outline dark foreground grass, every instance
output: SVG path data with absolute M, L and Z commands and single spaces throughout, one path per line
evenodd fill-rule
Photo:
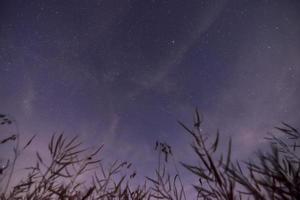
M 50 158 L 43 158 L 37 151 L 36 156 L 36 162 L 24 170 L 28 173 L 16 184 L 12 186 L 11 181 L 14 176 L 16 161 L 22 153 L 31 144 L 35 137 L 30 138 L 26 143 L 20 145 L 20 141 L 17 123 L 13 118 L 6 115 L 0 114 L 0 126 L 12 126 L 16 128 L 15 134 L 0 140 L 0 144 L 11 143 L 13 147 L 14 156 L 0 167 L 0 199 L 32 199 L 36 200 L 57 199 L 75 200 L 94 199 L 130 199 L 134 200 L 145 199 L 168 199 L 172 200 L 187 199 L 225 199 L 229 200 L 240 199 L 289 199 L 293 200 L 300 199 L 300 170 L 299 141 L 300 135 L 297 129 L 285 123 L 275 128 L 282 134 L 279 136 L 271 135 L 265 139 L 269 141 L 269 151 L 256 153 L 255 161 L 231 161 L 231 140 L 229 140 L 227 151 L 224 155 L 218 151 L 220 140 L 219 131 L 213 139 L 201 131 L 202 120 L 196 109 L 192 128 L 180 122 L 179 123 L 185 131 L 191 135 L 193 141 L 191 145 L 192 150 L 196 156 L 198 165 L 193 165 L 186 163 L 180 163 L 185 169 L 193 174 L 199 181 L 193 184 L 195 191 L 195 196 L 187 195 L 174 158 L 171 147 L 166 143 L 156 142 L 155 148 L 158 153 L 158 167 L 154 171 L 153 177 L 145 177 L 145 182 L 139 185 L 133 185 L 130 180 L 136 176 L 136 172 L 128 174 L 120 173 L 131 167 L 131 163 L 125 162 L 115 162 L 109 167 L 104 167 L 99 157 L 102 146 L 95 149 L 84 148 L 78 137 L 68 138 L 63 135 L 53 135 L 48 146 Z M 170 173 L 166 166 L 166 162 L 171 162 L 175 169 L 175 174 Z

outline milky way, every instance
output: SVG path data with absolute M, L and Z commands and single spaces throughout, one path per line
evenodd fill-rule
M 201 0 L 132 0 L 50 1 L 30 0 L 32 1 L 10 0 L 0 2 L 0 113 L 8 113 L 18 120 L 23 139 L 35 134 L 39 135 L 31 152 L 43 148 L 53 133 L 63 131 L 68 135 L 80 135 L 84 143 L 92 146 L 104 143 L 105 147 L 103 154 L 111 159 L 127 159 L 134 162 L 137 168 L 144 169 L 155 164 L 154 144 L 156 140 L 167 141 L 172 145 L 179 159 L 190 159 L 185 156 L 189 149 L 189 139 L 177 122 L 179 120 L 191 124 L 193 109 L 197 106 L 204 116 L 204 129 L 211 134 L 215 133 L 218 127 L 225 139 L 233 135 L 236 156 L 249 154 L 262 145 L 264 135 L 283 120 L 299 128 L 300 84 L 300 2 L 296 0 L 233 0 L 223 1 Z M 9 128 L 1 127 L 1 137 L 9 134 Z

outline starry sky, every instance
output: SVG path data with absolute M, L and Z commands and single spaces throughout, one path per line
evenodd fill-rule
M 34 134 L 38 134 L 33 146 L 25 155 L 25 158 L 38 149 L 45 148 L 52 134 L 64 132 L 69 137 L 79 135 L 85 144 L 92 146 L 104 144 L 103 156 L 109 159 L 124 159 L 134 162 L 135 166 L 147 172 L 154 164 L 157 156 L 153 151 L 155 140 L 166 141 L 172 146 L 178 160 L 190 158 L 190 139 L 178 124 L 177 119 L 191 125 L 193 113 L 196 106 L 204 117 L 203 129 L 213 135 L 218 127 L 225 142 L 231 135 L 234 145 L 234 153 L 238 158 L 249 154 L 264 144 L 263 137 L 282 121 L 288 122 L 296 127 L 300 127 L 300 112 L 297 110 L 300 106 L 300 1 L 296 0 L 104 0 L 30 0 L 1 0 L 0 8 L 0 112 L 14 116 L 19 124 L 22 138 L 28 138 Z M 10 133 L 9 127 L 0 127 L 1 137 Z

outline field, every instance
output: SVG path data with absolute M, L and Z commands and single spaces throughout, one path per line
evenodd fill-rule
M 158 154 L 158 164 L 153 177 L 145 177 L 145 181 L 139 185 L 134 185 L 129 181 L 135 178 L 137 172 L 122 175 L 122 171 L 131 167 L 132 163 L 115 161 L 109 168 L 103 166 L 100 154 L 102 146 L 95 150 L 83 148 L 79 137 L 67 138 L 62 134 L 53 136 L 48 146 L 49 158 L 43 158 L 37 151 L 36 156 L 36 163 L 32 163 L 31 167 L 24 169 L 27 173 L 15 186 L 11 184 L 17 160 L 32 142 L 35 136 L 23 143 L 19 139 L 18 131 L 7 138 L 1 138 L 0 145 L 10 143 L 14 152 L 14 156 L 1 166 L 0 177 L 1 185 L 1 199 L 78 199 L 131 199 L 135 200 L 142 199 L 223 199 L 231 200 L 236 199 L 299 199 L 300 195 L 300 169 L 299 144 L 300 134 L 297 129 L 285 123 L 275 129 L 281 134 L 270 134 L 266 139 L 269 143 L 269 151 L 259 151 L 253 161 L 231 161 L 231 140 L 229 141 L 226 153 L 218 152 L 221 140 L 218 131 L 214 137 L 207 137 L 200 128 L 202 124 L 201 117 L 196 109 L 192 128 L 180 122 L 181 127 L 192 137 L 191 152 L 197 155 L 199 165 L 191 165 L 187 163 L 177 163 L 172 159 L 173 155 L 172 148 L 166 143 L 156 142 L 155 150 Z M 198 179 L 198 183 L 192 183 L 195 191 L 194 196 L 187 193 L 176 165 L 181 165 Z M 16 121 L 1 113 L 0 118 L 0 126 L 17 126 Z M 175 174 L 168 171 L 166 164 L 171 162 L 175 167 Z M 83 181 L 82 176 L 90 177 Z

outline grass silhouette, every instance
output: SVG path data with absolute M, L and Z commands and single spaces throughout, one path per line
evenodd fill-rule
M 36 155 L 36 162 L 26 169 L 27 173 L 16 185 L 10 185 L 15 172 L 14 169 L 18 158 L 34 140 L 34 135 L 24 144 L 20 144 L 19 132 L 17 122 L 11 116 L 0 114 L 0 126 L 14 126 L 16 130 L 15 134 L 0 140 L 0 144 L 12 143 L 14 152 L 13 157 L 6 161 L 0 169 L 0 199 L 31 199 L 35 200 L 58 199 L 74 200 L 95 199 L 122 199 L 127 200 L 154 199 L 185 200 L 192 197 L 187 195 L 171 148 L 167 143 L 157 141 L 155 147 L 158 154 L 158 164 L 153 177 L 145 177 L 145 183 L 138 185 L 131 184 L 131 180 L 136 176 L 136 172 L 130 174 L 122 173 L 133 165 L 127 162 L 114 162 L 108 167 L 104 167 L 100 158 L 101 146 L 96 149 L 84 148 L 78 137 L 68 138 L 62 134 L 52 136 L 48 146 L 50 158 L 43 158 L 38 151 Z M 193 125 L 191 128 L 184 124 L 179 122 L 185 131 L 191 135 L 192 141 L 191 148 L 197 157 L 198 165 L 192 165 L 184 162 L 180 163 L 185 169 L 193 174 L 199 181 L 193 185 L 196 192 L 192 199 L 224 199 L 228 200 L 243 199 L 290 199 L 295 200 L 300 198 L 300 166 L 299 145 L 300 134 L 298 130 L 286 123 L 282 123 L 282 127 L 275 127 L 283 135 L 279 136 L 271 135 L 265 139 L 269 141 L 269 151 L 257 153 L 253 161 L 231 161 L 231 149 L 232 143 L 230 138 L 225 154 L 217 153 L 221 142 L 219 131 L 214 138 L 209 137 L 201 131 L 202 120 L 196 108 Z M 175 175 L 168 170 L 167 163 L 174 167 Z M 91 177 L 89 182 L 80 178 L 86 175 Z

